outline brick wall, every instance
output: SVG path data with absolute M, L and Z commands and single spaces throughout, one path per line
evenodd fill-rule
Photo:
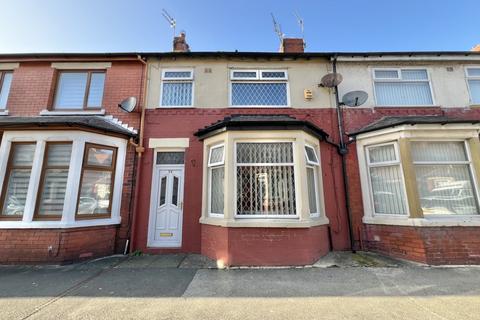
M 115 243 L 116 226 L 104 226 L 100 227 L 79 228 L 71 229 L 0 229 L 0 263 L 8 264 L 49 263 L 66 263 L 109 255 L 114 253 Z
M 129 228 L 132 219 L 131 212 L 132 199 L 134 191 L 134 168 L 135 151 L 134 147 L 129 146 L 127 151 L 121 203 L 121 213 L 122 221 L 120 226 L 101 228 L 88 228 L 59 230 L 45 229 L 34 230 L 28 229 L 0 230 L 0 263 L 27 262 L 61 262 L 101 256 L 114 253 L 122 253 L 129 235 Z M 53 105 L 55 86 L 57 71 L 51 67 L 51 62 L 21 62 L 20 67 L 14 70 L 13 79 L 7 105 L 10 116 L 38 116 L 41 111 L 47 109 Z M 138 61 L 113 61 L 111 67 L 106 70 L 103 104 L 106 114 L 114 117 L 134 128 L 139 129 L 139 113 L 127 113 L 119 109 L 117 105 L 124 99 L 130 96 L 136 96 L 141 105 L 144 65 Z M 51 244 L 54 248 L 55 254 L 49 254 L 46 248 Z
M 312 264 L 329 251 L 328 228 L 326 225 L 309 228 L 230 228 L 208 225 L 202 225 L 202 254 L 207 256 L 227 266 L 246 265 L 264 266 L 271 265 L 283 266 L 288 265 L 305 265 Z

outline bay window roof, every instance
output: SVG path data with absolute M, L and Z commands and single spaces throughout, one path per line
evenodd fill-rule
M 327 138 L 328 134 L 318 127 L 309 121 L 296 119 L 296 118 L 286 115 L 231 115 L 198 131 L 194 134 L 201 140 L 215 135 L 225 131 L 232 130 L 242 131 L 243 130 L 302 130 L 322 140 Z
M 392 127 L 403 125 L 430 124 L 438 124 L 442 125 L 447 124 L 475 124 L 480 123 L 480 119 L 471 119 L 459 118 L 444 116 L 428 115 L 430 116 L 408 116 L 388 117 L 384 117 L 356 131 L 348 133 L 349 136 L 355 136 L 361 134 Z
M 89 129 L 93 129 L 100 132 L 113 133 L 128 137 L 134 137 L 137 135 L 135 130 L 133 130 L 120 124 L 111 118 L 102 116 L 47 116 L 25 117 L 10 116 L 0 118 L 0 130 L 24 128 L 41 127 L 73 127 Z

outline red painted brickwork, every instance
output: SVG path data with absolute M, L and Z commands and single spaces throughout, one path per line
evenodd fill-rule
M 202 254 L 222 263 L 227 266 L 249 265 L 256 266 L 270 266 L 303 265 L 312 264 L 329 251 L 328 236 L 327 226 L 320 226 L 308 228 L 227 228 L 218 226 L 206 225 L 202 225 Z
M 387 254 L 392 256 L 434 265 L 447 264 L 480 264 L 480 228 L 476 227 L 417 227 L 374 225 L 367 225 L 365 229 L 365 238 L 364 242 L 367 249 Z
M 122 222 L 120 226 L 112 227 L 105 229 L 89 229 L 41 230 L 28 230 L 24 229 L 10 230 L 0 230 L 0 263 L 7 262 L 11 263 L 16 262 L 60 262 L 123 252 L 126 241 L 129 237 L 129 226 L 132 220 L 131 213 L 131 205 L 134 189 L 134 167 L 135 151 L 133 147 L 129 145 L 127 153 L 121 204 L 121 212 Z M 20 67 L 14 70 L 12 84 L 6 108 L 11 116 L 38 116 L 41 111 L 52 108 L 55 91 L 56 79 L 58 71 L 51 67 L 51 62 L 21 62 Z M 111 67 L 106 69 L 103 105 L 107 115 L 111 115 L 138 130 L 140 119 L 139 113 L 125 113 L 117 107 L 118 103 L 130 96 L 135 96 L 142 105 L 144 64 L 135 60 L 129 61 L 112 61 Z M 55 247 L 61 237 L 62 244 L 53 256 L 47 254 L 45 247 L 51 243 Z
M 147 248 L 147 237 L 153 158 L 153 149 L 147 149 L 142 159 L 142 171 L 140 179 L 142 183 L 142 190 L 139 200 L 139 208 L 133 249 L 151 253 L 170 252 L 174 251 L 199 253 L 203 251 L 204 242 L 202 227 L 199 221 L 201 216 L 202 198 L 203 142 L 199 141 L 193 134 L 199 129 L 209 125 L 231 114 L 287 114 L 299 119 L 305 119 L 314 123 L 331 135 L 332 140 L 336 140 L 336 115 L 333 109 L 266 109 L 255 108 L 239 109 L 219 108 L 215 109 L 206 108 L 198 109 L 155 109 L 147 110 L 144 143 L 148 145 L 148 138 L 190 138 L 190 145 L 185 154 L 185 173 L 183 234 L 182 247 L 178 250 L 162 250 Z M 349 249 L 348 227 L 345 211 L 341 173 L 341 162 L 336 150 L 327 143 L 322 142 L 320 147 L 325 195 L 326 214 L 330 221 L 332 233 L 332 245 L 335 250 L 345 250 Z M 328 245 L 328 237 L 326 233 L 320 232 L 324 237 L 318 243 L 318 249 L 322 250 L 324 244 Z M 246 229 L 235 229 L 238 231 L 228 231 L 233 234 L 240 231 L 249 231 Z M 303 261 L 307 260 L 306 255 L 302 253 Z M 216 250 L 222 251 L 221 246 Z M 247 258 L 236 255 L 242 259 Z
M 54 263 L 66 263 L 109 255 L 114 253 L 117 228 L 116 226 L 107 226 L 103 227 L 97 227 L 66 229 L 0 229 L 0 263 L 5 264 Z
M 363 207 L 358 163 L 355 142 L 349 146 L 349 153 L 347 157 L 347 173 L 349 185 L 351 209 L 355 243 L 358 250 L 363 243 L 365 249 L 381 252 L 393 256 L 430 264 L 480 264 L 480 227 L 445 227 L 441 228 L 423 227 L 411 227 L 372 225 L 364 225 L 362 221 L 363 213 Z M 428 107 L 429 108 L 379 108 L 371 109 L 363 108 L 345 110 L 345 127 L 347 132 L 352 132 L 386 116 L 427 115 L 445 115 L 459 118 L 480 119 L 480 110 L 476 109 Z M 375 241 L 375 235 L 379 237 L 379 241 Z

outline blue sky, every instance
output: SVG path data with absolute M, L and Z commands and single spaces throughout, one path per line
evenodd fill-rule
M 399 51 L 422 50 L 469 50 L 475 43 L 480 43 L 479 0 L 333 0 L 328 1 L 322 0 L 249 0 L 245 1 L 191 0 L 0 0 L 0 52 L 119 52 L 142 51 L 171 51 L 172 31 L 161 15 L 162 7 L 177 19 L 177 31 L 185 30 L 192 51 L 278 51 L 278 40 L 273 30 L 270 12 L 274 13 L 286 35 L 294 37 L 301 34 L 293 13 L 297 10 L 305 21 L 306 51 Z

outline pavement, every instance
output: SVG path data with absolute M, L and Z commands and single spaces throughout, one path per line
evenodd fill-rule
M 480 319 L 480 267 L 430 267 L 403 262 L 367 253 L 332 253 L 311 266 L 300 268 L 234 268 L 227 270 L 216 269 L 216 263 L 198 255 L 118 256 L 67 266 L 0 266 L 0 319 L 213 319 L 290 319 Z

